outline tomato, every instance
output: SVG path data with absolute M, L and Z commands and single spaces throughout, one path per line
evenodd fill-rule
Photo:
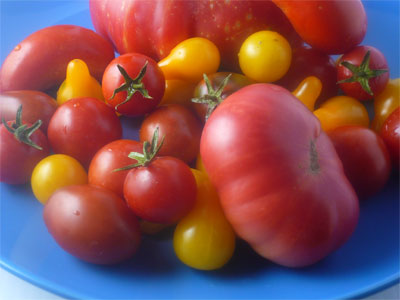
M 140 243 L 140 233 L 138 221 L 134 214 L 131 212 L 122 199 L 110 191 L 98 187 L 87 185 L 72 185 L 58 190 L 53 194 L 44 207 L 43 217 L 48 230 L 55 240 L 65 251 L 78 258 L 91 263 L 100 264 L 114 264 L 130 258 L 136 251 Z
M 197 186 L 197 193 L 196 204 L 189 214 L 179 221 L 174 231 L 173 242 L 175 252 L 177 256 L 182 262 L 191 267 L 202 270 L 212 270 L 220 268 L 228 262 L 234 253 L 236 236 L 231 226 L 225 217 L 219 202 L 218 194 L 208 179 L 207 175 L 197 170 L 191 169 L 195 177 Z
M 159 105 L 176 104 L 182 105 L 191 108 L 191 102 L 196 84 L 189 82 L 181 80 L 175 79 L 171 79 L 169 80 L 165 80 L 165 91 L 162 99 Z
M 346 95 L 353 97 L 360 100 L 368 100 L 381 93 L 389 81 L 389 70 L 385 55 L 377 49 L 371 46 L 358 46 L 345 54 L 339 59 L 337 69 L 337 79 L 340 87 Z
M 318 50 L 308 46 L 303 45 L 293 49 L 292 54 L 292 59 L 290 67 L 287 73 L 279 80 L 275 83 L 286 88 L 291 91 L 295 89 L 306 77 L 313 76 L 317 77 L 322 82 L 322 90 L 320 95 L 318 98 L 318 103 L 335 96 L 338 94 L 338 87 L 336 83 L 337 79 L 336 78 L 337 74 L 335 62 L 330 56 Z
M 88 182 L 87 173 L 81 164 L 75 159 L 69 156 L 62 154 L 56 154 L 45 157 L 37 164 L 33 170 L 31 178 L 31 185 L 33 193 L 37 200 L 43 204 L 45 204 L 53 193 L 58 189 L 65 186 L 81 184 L 85 184 Z
M 66 154 L 75 158 L 86 168 L 89 166 L 90 161 L 95 154 L 101 147 L 110 142 L 121 138 L 122 134 L 122 129 L 120 121 L 112 109 L 103 102 L 94 98 L 75 98 L 66 102 L 57 109 L 50 121 L 48 129 L 48 136 L 51 146 L 55 153 L 59 153 Z
M 96 153 L 91 162 L 89 167 L 88 176 L 89 183 L 112 191 L 122 198 L 123 196 L 123 186 L 126 175 L 129 171 L 127 170 L 116 172 L 114 170 L 136 162 L 127 156 L 132 152 L 138 152 L 142 151 L 143 145 L 142 143 L 132 140 L 123 139 L 121 140 L 116 140 L 104 146 Z
M 20 184 L 28 182 L 32 172 L 35 166 L 40 160 L 48 155 L 50 151 L 48 142 L 46 137 L 39 128 L 42 122 L 39 120 L 33 124 L 22 122 L 22 106 L 20 106 L 18 110 L 14 121 L 3 122 L 0 126 L 0 182 L 4 182 L 10 184 Z
M 368 128 L 357 126 L 344 126 L 329 131 L 328 134 L 343 164 L 344 170 L 346 175 L 360 199 L 366 199 L 378 193 L 385 185 L 389 178 L 391 170 L 391 166 L 389 154 L 385 144 L 380 136 Z
M 365 127 L 369 127 L 369 118 L 368 111 L 362 103 L 356 99 L 348 96 L 336 96 L 325 101 L 318 109 L 314 111 L 314 115 L 320 120 L 322 129 L 328 131 L 333 129 L 339 127 L 347 125 L 357 125 Z
M 400 109 L 399 107 L 392 112 L 383 124 L 380 134 L 386 144 L 391 157 L 393 167 L 398 170 L 400 166 L 399 167 L 400 145 Z
M 367 18 L 364 7 L 361 0 L 332 0 L 328 1 L 324 0 L 308 1 L 276 0 L 272 0 L 284 13 L 295 29 L 296 31 L 307 44 L 328 54 L 341 54 L 348 51 L 363 41 L 367 28 Z
M 144 55 L 137 53 L 129 53 L 115 58 L 107 67 L 103 75 L 102 84 L 103 94 L 105 99 L 108 104 L 115 108 L 115 110 L 123 115 L 130 116 L 137 116 L 146 114 L 156 107 L 160 102 L 163 96 L 165 88 L 165 81 L 163 73 L 154 60 Z
M 244 75 L 258 82 L 273 82 L 278 80 L 284 76 L 290 67 L 292 55 L 292 51 L 289 43 L 283 36 L 276 32 L 270 31 L 259 31 L 249 36 L 243 43 L 238 54 L 240 67 Z
M 203 74 L 210 74 L 214 73 L 218 70 L 220 63 L 220 54 L 218 48 L 212 42 L 207 39 L 199 37 L 195 37 L 183 41 L 171 50 L 167 57 L 166 57 L 157 63 L 163 72 L 166 79 L 177 79 L 186 81 L 196 83 L 202 79 Z
M 164 106 L 160 106 L 143 120 L 139 133 L 141 142 L 147 141 L 150 142 L 156 129 L 159 128 L 159 135 L 165 137 L 163 144 L 159 152 L 159 155 L 164 156 L 172 156 L 178 158 L 187 163 L 192 162 L 197 156 L 199 152 L 200 139 L 202 130 L 202 124 L 191 111 L 184 107 L 176 104 L 172 104 Z
M 313 76 L 309 76 L 304 79 L 297 87 L 292 93 L 295 97 L 299 99 L 310 111 L 314 111 L 315 103 L 321 92 L 322 88 L 322 83 L 317 77 Z
M 300 39 L 282 12 L 270 1 L 211 1 L 206 0 L 190 1 L 172 0 L 168 1 L 116 0 L 90 0 L 89 5 L 93 24 L 97 32 L 111 41 L 119 53 L 139 52 L 149 56 L 158 61 L 167 56 L 176 45 L 185 40 L 192 37 L 201 37 L 206 38 L 213 42 L 220 51 L 222 61 L 222 69 L 230 71 L 238 71 L 238 61 L 237 56 L 240 46 L 247 36 L 253 33 L 266 28 L 280 33 L 293 43 L 299 43 Z
M 14 120 L 18 109 L 21 105 L 23 106 L 22 117 L 23 122 L 34 123 L 38 120 L 42 121 L 40 128 L 43 133 L 47 135 L 47 130 L 48 124 L 57 107 L 56 100 L 44 93 L 39 91 L 23 90 L 18 91 L 9 91 L 0 93 L 0 120 L 5 119 L 5 121 L 9 121 Z
M 339 247 L 348 239 L 354 230 L 358 220 L 359 207 L 357 196 L 345 175 L 339 158 L 327 135 L 321 130 L 320 123 L 306 107 L 284 88 L 271 84 L 255 84 L 243 88 L 228 97 L 224 101 L 211 115 L 204 127 L 200 147 L 201 158 L 212 183 L 217 189 L 222 207 L 227 218 L 240 238 L 248 242 L 258 254 L 276 263 L 291 267 L 307 266 L 320 260 Z
M 47 27 L 35 32 L 19 43 L 7 57 L 2 66 L 0 72 L 0 91 L 21 90 L 38 90 L 45 91 L 60 85 L 65 77 L 65 72 L 68 62 L 77 58 L 84 60 L 88 65 L 94 77 L 100 80 L 107 65 L 114 57 L 114 51 L 112 45 L 105 39 L 93 31 L 89 29 L 74 25 L 56 25 Z

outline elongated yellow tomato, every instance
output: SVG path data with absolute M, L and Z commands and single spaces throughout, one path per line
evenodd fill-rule
M 218 49 L 214 43 L 207 39 L 198 37 L 194 37 L 183 41 L 171 50 L 170 54 L 158 63 L 164 74 L 166 80 L 173 79 L 178 79 L 195 83 L 199 82 L 203 78 L 203 74 L 210 74 L 214 73 L 218 70 L 220 63 L 220 54 Z
M 319 96 L 321 92 L 322 88 L 322 83 L 317 77 L 313 76 L 309 76 L 304 79 L 297 87 L 292 93 L 295 96 L 304 104 L 305 104 L 310 111 L 314 111 L 314 109 L 315 103 Z
M 336 128 L 341 126 L 352 125 L 357 125 L 365 127 L 369 127 L 369 118 L 368 111 L 362 103 L 356 99 L 348 96 L 338 96 L 331 98 L 324 102 L 321 107 L 314 111 L 314 115 L 320 120 L 323 131 L 328 131 Z
M 55 154 L 47 157 L 40 161 L 34 168 L 31 178 L 31 187 L 36 198 L 43 204 L 45 204 L 52 194 L 58 189 L 62 187 L 72 185 L 85 184 L 88 182 L 87 173 L 80 163 L 75 159 L 67 155 L 61 154 Z
M 197 194 L 196 205 L 192 211 L 178 223 L 175 229 L 173 240 L 174 249 L 177 256 L 182 262 L 191 267 L 202 270 L 212 270 L 220 268 L 228 262 L 232 256 L 235 248 L 235 234 L 231 226 L 226 219 L 219 203 L 219 199 L 215 189 L 210 182 L 207 176 L 197 170 L 191 169 L 196 179 L 198 190 Z
M 79 59 L 74 59 L 69 62 L 67 67 L 66 78 L 60 87 L 57 93 L 57 101 L 59 105 L 63 104 L 65 102 L 70 99 L 74 98 L 83 97 L 90 97 L 99 99 L 104 101 L 101 85 L 99 83 L 95 78 L 91 76 L 88 68 L 85 62 Z

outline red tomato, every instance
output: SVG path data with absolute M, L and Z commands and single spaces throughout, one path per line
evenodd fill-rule
M 361 0 L 328 0 L 303 1 L 283 0 L 271 0 L 279 7 L 280 7 L 297 32 L 307 44 L 328 54 L 341 54 L 346 52 L 361 43 L 366 33 L 367 27 L 367 17 Z
M 199 152 L 200 139 L 202 130 L 202 124 L 191 111 L 184 107 L 176 104 L 170 104 L 172 105 L 160 106 L 143 120 L 140 130 L 140 141 L 151 141 L 156 128 L 159 128 L 159 135 L 165 139 L 159 153 L 160 156 L 172 156 L 178 158 L 187 163 L 192 162 L 197 156 Z
M 337 78 L 340 88 L 344 91 L 346 95 L 353 97 L 360 100 L 367 100 L 371 99 L 375 96 L 380 94 L 386 86 L 389 80 L 389 68 L 385 56 L 376 48 L 369 46 L 358 46 L 345 54 L 339 59 L 337 67 Z
M 2 92 L 0 95 L 0 121 L 3 117 L 7 121 L 14 120 L 18 109 L 22 104 L 23 108 L 22 121 L 32 124 L 38 120 L 42 120 L 42 124 L 40 128 L 44 134 L 47 134 L 48 125 L 51 118 L 57 108 L 57 104 L 55 99 L 44 93 L 39 91 L 19 90 L 21 91 L 14 91 Z
M 140 231 L 138 221 L 136 217 L 130 210 L 122 199 L 110 191 L 97 187 L 89 185 L 72 185 L 58 190 L 53 194 L 45 205 L 43 215 L 46 226 L 49 232 L 60 246 L 66 251 L 72 255 L 90 263 L 101 264 L 112 264 L 120 262 L 129 258 L 135 253 L 140 243 Z
M 89 184 L 96 185 L 112 191 L 121 197 L 123 197 L 123 186 L 125 178 L 129 170 L 114 172 L 114 170 L 136 162 L 127 156 L 132 152 L 142 152 L 143 144 L 133 140 L 122 139 L 114 141 L 102 147 L 94 156 L 90 164 L 88 172 L 88 178 Z
M 114 51 L 112 45 L 105 39 L 93 31 L 89 29 L 74 25 L 56 25 L 47 27 L 33 33 L 15 47 L 13 51 L 8 55 L 3 64 L 0 71 L 0 91 L 21 90 L 39 90 L 44 91 L 60 85 L 65 78 L 65 71 L 69 62 L 73 59 L 79 58 L 86 62 L 93 76 L 100 80 L 103 73 L 107 65 L 114 57 Z
M 380 191 L 384 187 L 390 176 L 391 166 L 389 154 L 385 144 L 381 138 L 373 130 L 359 126 L 345 126 L 334 129 L 327 133 L 333 143 L 336 150 L 343 164 L 344 170 L 346 175 L 360 199 L 365 199 L 374 195 Z
M 54 152 L 70 155 L 81 162 L 83 166 L 88 167 L 91 159 L 100 148 L 110 142 L 121 138 L 122 134 L 122 129 L 120 121 L 113 110 L 100 100 L 93 98 L 75 98 L 66 102 L 57 109 L 50 121 L 48 129 L 48 138 Z
M 206 0 L 190 1 L 174 0 L 170 1 L 158 0 L 154 1 L 130 0 L 90 0 L 90 10 L 93 24 L 97 32 L 112 41 L 119 53 L 139 52 L 147 55 L 158 61 L 167 56 L 177 44 L 191 37 L 204 37 L 216 44 L 221 53 L 222 65 L 225 70 L 238 70 L 238 61 L 237 54 L 244 39 L 252 33 L 268 28 L 278 32 L 294 43 L 299 43 L 300 39 L 280 10 L 270 1 L 211 1 Z
M 284 88 L 271 84 L 255 84 L 243 88 L 225 99 L 223 103 L 213 112 L 204 127 L 201 140 L 200 153 L 207 172 L 212 182 L 216 187 L 226 216 L 239 236 L 250 244 L 256 252 L 268 259 L 285 266 L 296 267 L 307 266 L 320 260 L 339 247 L 347 240 L 354 230 L 358 220 L 359 209 L 357 196 L 345 175 L 340 161 L 330 140 L 321 129 L 319 122 L 306 107 Z
M 102 84 L 103 94 L 107 103 L 113 107 L 120 113 L 127 116 L 138 116 L 146 114 L 155 108 L 160 102 L 164 94 L 165 86 L 165 81 L 163 73 L 154 60 L 144 55 L 137 53 L 129 53 L 115 58 L 107 67 L 103 75 Z
M 400 166 L 399 167 L 400 145 L 400 108 L 398 108 L 392 112 L 383 124 L 380 134 L 388 148 L 392 161 L 393 167 L 398 170 Z

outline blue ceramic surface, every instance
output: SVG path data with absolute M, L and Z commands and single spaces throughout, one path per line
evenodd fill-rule
M 399 282 L 399 179 L 394 175 L 385 190 L 375 197 L 361 204 L 360 222 L 352 238 L 340 249 L 316 265 L 302 269 L 289 269 L 275 265 L 257 256 L 245 244 L 240 244 L 232 261 L 221 270 L 210 272 L 196 271 L 181 264 L 175 256 L 169 236 L 162 238 L 145 238 L 137 255 L 126 263 L 117 266 L 103 267 L 85 263 L 74 258 L 59 248 L 47 231 L 42 220 L 42 205 L 34 199 L 29 184 L 23 187 L 0 184 L 0 266 L 32 283 L 67 298 L 100 299 L 188 298 L 297 299 L 332 299 L 362 297 Z M 74 24 L 92 28 L 87 1 L 56 1 L 0 1 L 1 62 L 17 43 L 31 33 L 46 26 L 57 24 Z M 367 35 L 363 43 L 378 47 L 385 55 L 391 68 L 391 78 L 399 77 L 399 1 L 364 1 L 369 23 Z M 135 137 L 138 124 L 124 123 L 125 137 Z

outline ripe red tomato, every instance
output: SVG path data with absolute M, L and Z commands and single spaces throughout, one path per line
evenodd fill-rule
M 102 147 L 95 155 L 91 161 L 88 172 L 88 178 L 89 184 L 95 185 L 112 191 L 121 197 L 123 197 L 123 186 L 125 178 L 129 170 L 125 170 L 114 172 L 114 170 L 136 162 L 127 156 L 132 152 L 141 152 L 144 144 L 133 140 L 122 139 L 120 140 L 116 140 Z
M 345 175 L 339 158 L 327 135 L 322 131 L 319 122 L 308 109 L 287 90 L 279 86 L 271 84 L 255 84 L 243 88 L 225 99 L 222 103 L 211 115 L 204 127 L 201 142 L 200 151 L 204 166 L 212 182 L 216 187 L 226 216 L 239 236 L 250 244 L 257 253 L 279 264 L 292 267 L 306 266 L 318 261 L 342 245 L 350 236 L 354 230 L 358 220 L 359 209 L 357 196 Z
M 138 116 L 146 114 L 155 108 L 160 102 L 164 94 L 165 86 L 165 81 L 163 73 L 154 60 L 144 55 L 137 53 L 129 53 L 115 58 L 107 67 L 103 75 L 102 84 L 103 94 L 105 99 L 108 104 L 115 108 L 115 110 L 123 115 L 130 116 Z
M 343 90 L 346 95 L 353 97 L 359 100 L 368 100 L 379 94 L 386 86 L 389 80 L 389 68 L 385 56 L 377 49 L 371 46 L 359 46 L 344 54 L 339 60 L 337 66 L 337 80 L 341 89 Z
M 66 154 L 75 158 L 81 162 L 83 166 L 88 167 L 91 159 L 99 149 L 108 143 L 114 140 L 120 139 L 122 135 L 122 129 L 120 121 L 113 110 L 100 100 L 93 98 L 76 98 L 70 100 L 59 106 L 50 121 L 48 129 L 48 138 L 52 148 L 55 153 L 59 153 Z
M 164 138 L 163 144 L 158 154 L 161 156 L 172 156 L 178 158 L 187 163 L 192 162 L 197 156 L 199 152 L 200 140 L 202 129 L 202 124 L 191 111 L 184 107 L 176 104 L 171 104 L 164 106 L 160 106 L 143 120 L 140 130 L 140 141 L 151 141 L 156 129 L 159 128 L 159 135 Z
M 345 173 L 357 194 L 360 200 L 365 199 L 374 195 L 380 191 L 385 185 L 389 178 L 391 170 L 391 166 L 389 154 L 385 144 L 380 136 L 377 135 L 373 130 L 359 126 L 342 126 L 327 132 L 342 162 Z
M 120 262 L 129 258 L 135 253 L 140 243 L 140 231 L 138 221 L 136 217 L 130 210 L 122 199 L 112 192 L 101 188 L 89 185 L 73 185 L 59 189 L 53 194 L 45 205 L 43 215 L 46 226 L 49 232 L 60 246 L 66 251 L 74 256 L 91 263 L 102 264 L 112 264 Z
M 394 168 L 398 170 L 400 168 L 399 164 L 400 148 L 400 108 L 398 108 L 392 112 L 383 124 L 380 134 L 386 144 L 392 160 L 392 164 Z

